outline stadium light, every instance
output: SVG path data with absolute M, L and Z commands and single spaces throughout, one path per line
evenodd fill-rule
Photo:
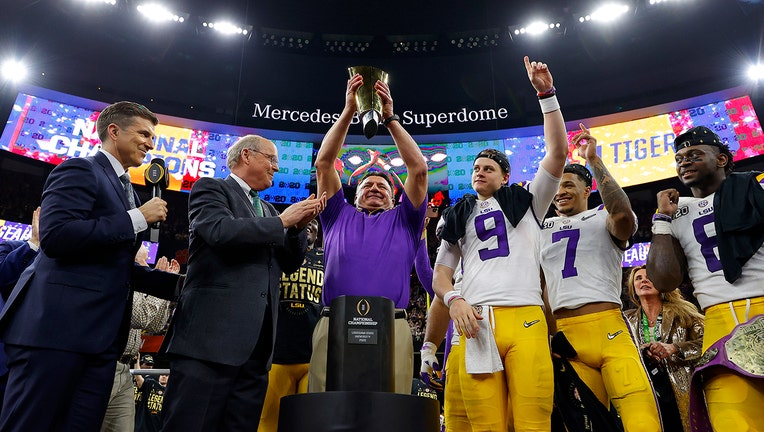
M 652 5 L 656 5 L 658 4 L 671 2 L 675 3 L 678 1 L 683 1 L 681 0 L 649 0 L 649 4 Z
M 137 5 L 137 10 L 149 20 L 155 22 L 161 22 L 172 21 L 182 23 L 186 20 L 185 16 L 174 13 L 161 4 L 155 3 L 148 3 L 144 4 Z
M 103 3 L 108 4 L 114 6 L 116 5 L 116 0 L 80 0 L 80 2 L 88 4 L 99 3 Z
M 525 35 L 525 34 L 533 36 L 541 35 L 549 30 L 558 29 L 560 28 L 560 23 L 551 22 L 549 23 L 541 21 L 535 21 L 524 27 L 514 29 L 513 33 L 516 35 Z
M 225 35 L 233 35 L 238 34 L 247 36 L 251 31 L 251 26 L 240 27 L 227 21 L 220 21 L 218 22 L 203 22 L 203 26 L 212 29 L 221 33 Z
M 748 68 L 748 75 L 751 80 L 756 81 L 764 81 L 764 63 L 760 63 L 752 65 Z
M 3 78 L 9 81 L 16 82 L 22 81 L 27 75 L 27 68 L 22 62 L 15 60 L 11 59 L 3 62 L 2 66 L 0 68 Z
M 617 20 L 629 10 L 629 5 L 618 3 L 605 3 L 590 14 L 579 18 L 579 22 L 592 21 L 603 23 L 608 23 Z

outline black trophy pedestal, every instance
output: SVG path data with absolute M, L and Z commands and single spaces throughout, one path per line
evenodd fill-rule
M 440 431 L 439 418 L 439 405 L 437 400 L 410 395 L 381 392 L 357 391 L 330 391 L 332 392 L 297 394 L 281 398 L 278 427 L 278 432 L 349 432 L 353 431 L 374 432 L 436 432 Z
M 394 302 L 384 297 L 338 296 L 331 303 L 328 339 L 326 381 L 326 391 L 368 391 L 395 392 L 394 331 Z

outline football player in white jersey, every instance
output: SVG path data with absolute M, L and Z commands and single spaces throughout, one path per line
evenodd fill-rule
M 657 290 L 667 292 L 675 289 L 688 274 L 697 299 L 705 314 L 703 350 L 708 361 L 719 361 L 718 356 L 729 354 L 726 344 L 709 349 L 716 342 L 729 335 L 738 324 L 761 322 L 756 316 L 764 313 L 764 253 L 762 227 L 764 223 L 756 206 L 760 209 L 764 206 L 764 194 L 761 187 L 762 176 L 758 173 L 732 173 L 733 157 L 728 147 L 716 133 L 703 126 L 697 126 L 677 136 L 674 143 L 676 168 L 680 182 L 692 190 L 693 198 L 681 197 L 676 189 L 663 190 L 657 194 L 658 208 L 653 218 L 653 236 L 647 262 L 647 274 Z M 704 370 L 703 383 L 707 412 L 714 431 L 739 431 L 764 430 L 764 417 L 761 412 L 764 402 L 764 375 L 752 373 L 735 360 L 728 360 L 727 367 Z M 753 357 L 760 366 L 764 361 L 755 349 L 748 349 L 742 356 Z M 693 422 L 705 416 L 693 414 Z
M 661 431 L 661 423 L 653 391 L 636 345 L 632 339 L 621 310 L 622 255 L 638 225 L 628 197 L 612 176 L 597 153 L 597 141 L 582 123 L 581 130 L 571 140 L 593 173 L 604 205 L 588 210 L 588 201 L 592 187 L 592 174 L 581 164 L 570 164 L 565 167 L 560 186 L 553 203 L 559 216 L 544 220 L 541 232 L 541 264 L 546 284 L 546 295 L 556 323 L 556 329 L 564 334 L 578 355 L 569 361 L 576 372 L 606 408 L 610 407 L 611 400 L 621 417 L 625 431 Z
M 545 63 L 529 61 L 525 56 L 525 65 L 529 78 L 539 97 L 544 119 L 546 151 L 533 182 L 526 189 L 516 184 L 508 186 L 510 164 L 504 152 L 493 149 L 482 150 L 473 163 L 472 186 L 478 196 L 467 195 L 448 213 L 442 235 L 443 239 L 434 270 L 434 290 L 449 308 L 450 315 L 460 335 L 459 349 L 451 353 L 449 362 L 457 355 L 461 367 L 454 375 L 449 367 L 447 388 L 451 388 L 453 379 L 458 379 L 466 413 L 462 423 L 447 417 L 447 430 L 481 430 L 549 431 L 553 398 L 553 373 L 541 292 L 538 256 L 538 232 L 543 218 L 557 189 L 567 155 L 567 142 L 564 121 L 557 102 L 552 77 Z M 461 258 L 463 277 L 461 294 L 453 290 L 452 276 Z

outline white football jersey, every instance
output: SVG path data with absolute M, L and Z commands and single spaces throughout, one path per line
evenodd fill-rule
M 435 263 L 455 269 L 461 257 L 462 260 L 463 278 L 461 295 L 472 305 L 511 306 L 544 305 L 541 297 L 538 234 L 540 229 L 539 220 L 535 215 L 543 217 L 560 182 L 540 167 L 535 179 L 526 186 L 534 196 L 533 203 L 516 227 L 512 227 L 495 198 L 482 201 L 478 200 L 466 223 L 465 235 L 454 245 L 443 241 Z
M 764 246 L 753 255 L 742 268 L 741 276 L 732 284 L 728 283 L 724 277 L 722 266 L 719 256 L 714 217 L 713 204 L 715 193 L 703 198 L 679 197 L 678 209 L 671 224 L 672 234 L 681 244 L 687 259 L 688 271 L 694 290 L 694 294 L 702 309 L 718 304 L 741 299 L 764 296 Z
M 607 229 L 606 224 L 608 213 L 603 205 L 597 208 L 585 211 L 575 215 L 549 218 L 543 222 L 541 233 L 541 263 L 546 282 L 550 306 L 553 311 L 563 308 L 573 309 L 594 302 L 609 302 L 621 305 L 622 262 L 623 250 L 617 245 Z

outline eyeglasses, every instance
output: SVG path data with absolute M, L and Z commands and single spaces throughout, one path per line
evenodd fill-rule
M 685 153 L 684 155 L 675 155 L 675 162 L 677 166 L 678 166 L 686 162 L 689 163 L 693 163 L 702 161 L 703 157 L 705 156 L 705 152 L 701 151 L 693 151 Z
M 247 150 L 261 154 L 269 159 L 271 165 L 277 167 L 278 165 L 278 157 L 275 155 L 268 154 L 254 149 L 249 149 Z

